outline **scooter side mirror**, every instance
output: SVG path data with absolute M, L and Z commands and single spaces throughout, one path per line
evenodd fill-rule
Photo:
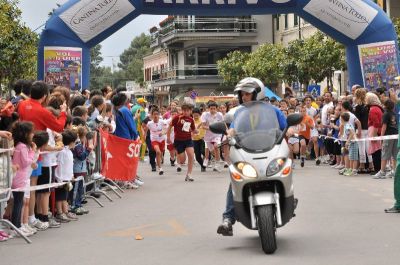
M 297 125 L 301 123 L 303 119 L 303 116 L 301 114 L 295 113 L 296 114 L 292 114 L 288 115 L 287 120 L 287 127 L 289 127 Z
M 227 128 L 225 123 L 221 122 L 217 122 L 212 124 L 209 126 L 210 131 L 216 134 L 226 134 L 226 132 Z

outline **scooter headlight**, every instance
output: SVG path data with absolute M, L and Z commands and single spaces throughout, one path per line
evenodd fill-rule
M 237 169 L 242 173 L 242 175 L 248 178 L 257 178 L 257 172 L 255 168 L 251 165 L 247 163 L 241 162 L 237 164 L 236 165 Z
M 271 176 L 281 171 L 286 161 L 287 160 L 283 158 L 279 158 L 270 162 L 267 169 L 267 176 Z

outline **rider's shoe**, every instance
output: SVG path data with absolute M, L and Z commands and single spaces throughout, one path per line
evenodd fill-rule
M 220 234 L 224 236 L 233 236 L 233 232 L 232 223 L 229 219 L 224 219 L 221 225 L 220 224 L 217 230 L 217 233 Z

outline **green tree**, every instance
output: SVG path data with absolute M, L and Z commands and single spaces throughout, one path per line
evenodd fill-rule
M 398 39 L 398 43 L 400 43 L 400 18 L 393 18 L 392 20 L 394 24 L 395 29 L 397 33 Z
M 228 86 L 232 86 L 236 85 L 239 81 L 248 75 L 244 67 L 247 63 L 250 57 L 250 53 L 238 51 L 234 51 L 230 53 L 226 57 L 218 61 L 217 62 L 218 73 L 223 79 L 224 84 Z
M 131 43 L 129 48 L 124 51 L 120 56 L 120 62 L 118 65 L 119 69 L 120 67 L 126 79 L 133 80 L 140 84 L 143 84 L 143 57 L 150 54 L 152 50 L 150 47 L 151 40 L 150 35 L 142 34 L 134 38 Z
M 305 41 L 299 39 L 289 43 L 289 44 L 285 49 L 284 55 L 285 57 L 282 63 L 282 68 L 284 76 L 285 81 L 289 83 L 295 82 L 299 82 L 306 85 L 308 84 L 311 78 L 310 73 L 310 66 L 306 59 L 305 52 Z
M 309 38 L 305 41 L 304 54 L 303 54 L 305 62 L 310 67 L 310 77 L 316 81 L 317 83 L 323 81 L 326 77 L 328 81 L 328 86 L 333 86 L 332 77 L 335 70 L 345 70 L 346 68 L 345 50 L 343 45 L 328 37 L 323 32 L 318 32 Z
M 100 64 L 103 60 L 101 52 L 101 45 L 99 44 L 90 49 L 91 56 L 90 69 L 90 88 L 93 89 L 101 89 L 105 84 L 101 82 L 101 78 L 104 73 L 104 68 L 100 67 Z
M 14 0 L 0 0 L 0 71 L 0 87 L 5 84 L 9 84 L 17 79 L 23 78 L 28 79 L 36 79 L 37 55 L 38 35 L 30 30 L 30 29 L 21 22 L 21 10 L 17 7 L 18 1 Z
M 279 45 L 267 43 L 267 44 L 262 45 L 254 52 L 250 56 L 250 57 L 245 66 L 245 72 L 249 74 L 250 76 L 258 78 L 264 82 L 264 84 L 274 87 L 278 82 L 282 80 L 283 76 L 283 70 L 282 63 L 285 57 L 284 54 L 284 49 L 282 45 Z

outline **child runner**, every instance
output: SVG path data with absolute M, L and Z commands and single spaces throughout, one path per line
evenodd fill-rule
M 212 133 L 209 129 L 209 125 L 210 125 L 216 122 L 223 122 L 224 120 L 223 115 L 219 112 L 217 112 L 218 106 L 217 102 L 212 101 L 208 104 L 209 112 L 204 112 L 201 117 L 202 123 L 201 129 L 202 128 L 206 129 L 206 133 L 204 139 L 206 146 L 209 150 L 210 153 L 213 152 L 215 159 L 214 167 L 213 170 L 220 172 L 221 170 L 218 165 L 220 162 L 220 153 L 218 145 L 221 143 L 221 135 Z M 210 154 L 206 152 L 206 156 L 203 163 L 203 167 L 207 167 L 209 159 Z
M 147 123 L 147 126 L 150 132 L 151 145 L 153 149 L 156 153 L 156 161 L 158 168 L 159 171 L 159 175 L 163 175 L 164 172 L 161 166 L 162 158 L 163 154 L 165 150 L 165 121 L 160 119 L 160 113 L 158 109 L 159 108 L 153 108 L 151 112 L 152 118 L 152 120 Z
M 203 129 L 201 129 L 201 123 L 202 125 L 201 117 L 201 113 L 200 109 L 196 108 L 195 107 L 192 114 L 194 119 L 195 125 L 199 132 L 198 134 L 194 134 L 192 138 L 193 139 L 195 156 L 197 161 L 201 167 L 201 172 L 205 172 L 207 167 L 203 165 L 203 157 L 205 144 L 203 139 L 205 135 L 206 131 Z
M 181 172 L 181 167 L 185 159 L 185 151 L 188 158 L 188 168 L 186 176 L 185 181 L 194 181 L 194 179 L 190 176 L 192 172 L 194 156 L 194 151 L 192 137 L 192 133 L 198 133 L 197 129 L 196 131 L 194 120 L 191 116 L 191 111 L 192 107 L 189 103 L 184 103 L 181 108 L 182 110 L 182 114 L 177 116 L 172 119 L 171 123 L 168 128 L 167 133 L 167 143 L 171 143 L 171 132 L 172 126 L 174 129 L 174 134 L 175 138 L 174 142 L 174 146 L 177 151 L 178 155 L 178 163 L 177 172 Z

